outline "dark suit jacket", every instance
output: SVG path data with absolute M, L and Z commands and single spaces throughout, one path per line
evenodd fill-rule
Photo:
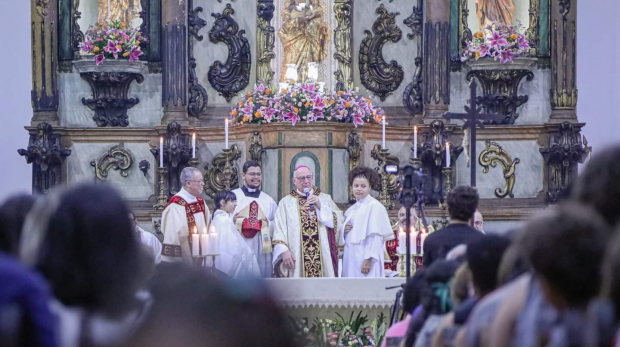
M 448 252 L 460 244 L 467 244 L 473 240 L 484 235 L 480 232 L 466 224 L 449 224 L 448 226 L 429 235 L 424 242 L 424 250 L 423 263 L 424 267 L 430 266 L 435 260 L 445 258 Z

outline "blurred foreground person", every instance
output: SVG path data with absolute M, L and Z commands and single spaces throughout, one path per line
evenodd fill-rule
M 295 347 L 293 335 L 288 329 L 287 320 L 269 294 L 258 282 L 215 278 L 200 270 L 180 264 L 162 263 L 158 269 L 152 284 L 152 292 L 154 303 L 150 314 L 142 326 L 124 346 L 129 347 L 168 347 L 172 346 L 195 347 Z
M 27 215 L 32 208 L 36 200 L 35 196 L 23 194 L 10 197 L 0 206 L 0 251 L 17 258 L 19 242 L 24 221 Z

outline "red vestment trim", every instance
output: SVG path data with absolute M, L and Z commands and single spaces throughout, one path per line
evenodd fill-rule
M 244 237 L 250 239 L 255 237 L 261 230 L 262 225 L 262 221 L 258 219 L 259 206 L 256 201 L 252 201 L 249 206 L 249 214 L 248 218 L 244 219 L 242 225 L 242 233 Z

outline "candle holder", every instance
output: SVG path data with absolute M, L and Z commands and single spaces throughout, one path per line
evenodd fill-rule
M 211 274 L 215 274 L 216 273 L 216 269 L 215 265 L 216 257 L 220 255 L 221 254 L 217 253 L 215 254 L 208 254 L 205 256 L 203 257 L 211 257 L 212 262 L 210 268 Z
M 206 256 L 202 255 L 196 255 L 192 256 L 193 265 L 199 267 L 204 267 L 206 262 Z
M 182 133 L 182 126 L 177 122 L 172 122 L 167 125 L 165 134 L 158 135 L 163 138 L 163 146 L 157 145 L 157 147 L 150 150 L 156 159 L 158 166 L 162 166 L 168 168 L 168 172 L 166 176 L 167 184 L 167 196 L 175 195 L 182 187 L 180 180 L 180 174 L 183 169 L 189 165 L 192 159 L 192 134 Z M 161 155 L 164 163 L 160 163 L 160 151 L 162 146 L 163 148 Z M 195 151 L 198 152 L 198 147 Z
M 400 271 L 399 274 L 400 277 L 406 277 L 406 254 L 399 254 Z
M 197 168 L 199 163 L 199 159 L 197 158 L 191 158 L 188 162 L 188 164 L 192 167 Z
M 238 187 L 238 172 L 237 167 L 234 166 L 234 161 L 241 157 L 241 153 L 239 150 L 237 145 L 232 145 L 231 148 L 225 149 L 212 160 L 212 165 L 210 168 L 206 167 L 207 171 L 204 177 L 205 185 L 204 189 L 206 194 L 213 198 L 217 192 L 225 190 L 230 190 Z
M 167 179 L 169 170 L 165 167 L 161 167 L 157 169 L 159 177 L 159 192 L 156 203 L 152 206 L 154 210 L 163 210 L 166 206 L 168 202 L 168 198 L 167 189 L 168 191 L 167 183 Z
M 386 172 L 385 167 L 388 165 L 399 165 L 399 158 L 390 154 L 388 149 L 383 149 L 380 144 L 376 144 L 371 152 L 371 157 L 378 161 L 379 167 L 375 168 L 379 173 L 381 180 L 381 188 L 378 200 L 384 205 L 387 210 L 394 209 L 394 204 L 391 200 L 391 194 L 398 192 L 399 186 L 396 180 L 396 175 Z

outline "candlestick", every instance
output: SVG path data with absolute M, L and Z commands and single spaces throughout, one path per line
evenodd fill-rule
M 215 228 L 212 224 L 210 231 L 208 235 L 209 236 L 209 240 L 207 246 L 207 255 L 213 255 L 218 254 L 219 247 L 218 246 L 217 233 Z
M 383 115 L 382 120 L 382 149 L 384 149 L 386 148 L 385 135 L 385 124 L 386 126 L 385 117 L 386 119 L 385 115 Z
M 192 158 L 196 158 L 196 133 L 192 133 Z
M 418 254 L 417 249 L 417 238 L 418 234 L 417 230 L 412 227 L 411 228 L 411 236 L 410 240 L 411 254 L 414 255 Z
M 420 254 L 423 255 L 424 255 L 424 243 L 427 236 L 426 229 L 422 229 L 421 232 L 421 244 L 420 248 L 421 248 Z
M 418 125 L 414 126 L 413 144 L 414 159 L 418 158 L 417 157 L 417 134 L 418 130 L 417 126 Z
M 228 124 L 228 118 L 226 118 L 225 121 L 225 148 L 228 149 L 229 147 L 229 141 Z
M 192 254 L 193 256 L 197 256 L 201 255 L 200 252 L 200 245 L 199 234 L 197 233 L 197 229 L 195 226 L 192 235 Z
M 163 158 L 164 153 L 163 148 L 163 144 L 164 138 L 162 137 L 160 137 L 160 141 L 159 156 L 159 168 L 163 168 L 164 167 Z
M 201 245 L 202 253 L 201 255 L 205 255 L 207 254 L 208 244 L 208 236 L 206 227 L 203 228 L 203 233 L 200 234 L 200 241 Z
M 399 238 L 398 253 L 401 254 L 405 254 L 406 252 L 406 234 L 401 226 L 399 229 Z
M 446 154 L 446 167 L 450 167 L 450 143 L 448 142 L 446 142 L 446 148 L 445 146 Z

